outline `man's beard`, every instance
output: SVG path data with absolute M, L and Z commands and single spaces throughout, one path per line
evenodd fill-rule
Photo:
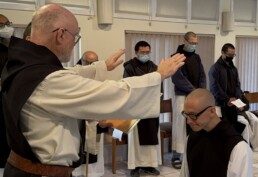
M 68 52 L 71 51 L 66 48 L 64 48 L 60 51 L 59 56 L 59 61 L 60 59 L 61 63 L 65 63 L 70 61 L 72 52 Z

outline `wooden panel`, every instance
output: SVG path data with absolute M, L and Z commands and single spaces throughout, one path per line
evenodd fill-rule
M 258 103 L 258 92 L 251 92 L 253 93 L 249 92 L 251 93 L 245 93 L 245 96 L 249 102 L 250 103 Z

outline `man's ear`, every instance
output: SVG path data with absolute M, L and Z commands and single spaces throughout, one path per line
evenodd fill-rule
M 25 40 L 26 39 L 28 41 L 30 41 L 31 36 L 26 36 Z
M 56 33 L 56 40 L 58 44 L 64 43 L 63 42 L 64 38 L 64 34 L 65 30 L 62 28 L 58 29 L 58 31 Z
M 211 107 L 210 111 L 212 112 L 210 113 L 216 114 L 216 110 L 215 106 L 213 107 Z

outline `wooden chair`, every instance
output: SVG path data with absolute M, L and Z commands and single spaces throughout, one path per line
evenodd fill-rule
M 171 152 L 172 133 L 172 100 L 170 99 L 166 100 L 161 100 L 160 109 L 160 113 L 170 113 L 171 119 L 171 121 L 169 122 L 160 123 L 160 131 L 161 145 L 161 149 L 162 161 L 163 163 L 164 149 L 164 140 L 165 138 L 169 138 L 169 151 Z M 120 145 L 124 145 L 128 144 L 128 140 L 126 135 L 122 137 L 122 141 L 121 142 L 116 138 L 112 137 L 112 173 L 115 174 L 116 174 L 116 154 L 117 146 Z M 109 132 L 109 133 L 105 135 L 112 136 L 112 133 Z
M 116 174 L 116 159 L 117 145 L 124 145 L 128 144 L 128 140 L 127 135 L 123 134 L 122 139 L 122 141 L 120 141 L 116 138 L 112 137 L 112 173 L 115 174 Z
M 167 100 L 162 100 L 161 102 L 160 109 L 160 113 L 170 113 L 170 121 L 168 122 L 164 122 L 160 123 L 160 138 L 161 148 L 162 162 L 163 164 L 164 158 L 164 140 L 165 138 L 169 138 L 168 148 L 169 152 L 172 152 L 172 116 L 172 100 L 171 98 Z
M 250 104 L 257 103 L 258 103 L 258 92 L 251 92 L 245 91 L 244 94 L 246 98 L 249 102 Z M 250 111 L 253 113 L 257 116 L 258 116 L 258 110 L 254 110 L 256 111 Z

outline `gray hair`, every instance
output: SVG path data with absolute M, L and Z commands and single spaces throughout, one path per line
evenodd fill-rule
M 188 40 L 192 37 L 196 38 L 197 36 L 194 32 L 190 31 L 188 32 L 184 35 L 184 39 L 187 41 L 190 41 Z

